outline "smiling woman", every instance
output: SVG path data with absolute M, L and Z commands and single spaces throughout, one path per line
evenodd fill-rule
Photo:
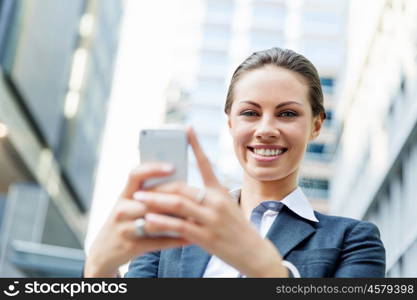
M 93 244 L 86 262 L 85 276 L 115 276 L 118 266 L 134 258 L 129 267 L 126 277 L 383 277 L 385 273 L 385 252 L 376 226 L 370 223 L 346 218 L 324 215 L 314 211 L 297 183 L 300 165 L 308 143 L 319 135 L 325 117 L 322 92 L 319 77 L 315 68 L 305 57 L 290 50 L 274 48 L 254 53 L 239 66 L 233 75 L 227 96 L 225 109 L 236 155 L 244 171 L 242 189 L 229 192 L 219 183 L 192 130 L 188 129 L 188 137 L 206 188 L 203 192 L 182 182 L 166 183 L 150 189 L 141 188 L 143 181 L 151 177 L 169 175 L 172 171 L 167 166 L 156 164 L 143 164 L 133 171 L 116 207 Z M 149 238 L 153 234 L 167 231 L 176 233 L 181 238 Z

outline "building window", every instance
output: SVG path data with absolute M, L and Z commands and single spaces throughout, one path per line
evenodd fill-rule
M 333 93 L 334 83 L 334 79 L 329 77 L 321 77 L 320 80 L 322 87 L 324 93 L 328 93 L 329 94 Z
M 328 180 L 327 179 L 323 179 L 311 178 L 304 177 L 300 179 L 300 185 L 303 187 L 314 189 L 317 189 L 328 190 L 329 186 Z
M 312 143 L 307 146 L 307 152 L 316 153 L 320 153 L 320 154 L 325 152 L 325 145 L 323 144 Z
M 327 179 L 323 179 L 313 178 L 302 177 L 299 182 L 300 187 L 301 187 L 308 197 L 327 198 L 328 198 L 329 183 Z
M 331 157 L 329 150 L 324 143 L 310 143 L 312 144 L 308 144 L 305 156 L 305 159 L 310 160 L 312 160 L 326 162 L 330 161 Z
M 324 125 L 327 126 L 331 126 L 332 124 L 333 116 L 333 112 L 331 111 L 326 111 L 326 118 L 324 122 Z

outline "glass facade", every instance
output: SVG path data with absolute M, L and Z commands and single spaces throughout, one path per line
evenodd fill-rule
M 2 224 L 1 220 L 2 221 L 4 217 L 5 206 L 6 202 L 6 195 L 4 194 L 0 194 L 0 234 L 2 231 Z
M 276 30 L 266 29 L 257 29 L 253 28 L 255 29 L 251 29 L 249 37 L 249 42 L 251 46 L 251 49 L 253 52 L 268 49 L 274 47 L 280 47 L 284 48 L 284 44 L 285 38 L 281 31 Z
M 206 24 L 203 26 L 202 41 L 202 48 L 209 49 L 223 50 L 228 48 L 228 45 L 232 37 L 231 27 L 230 24 Z
M 107 104 L 111 90 L 112 80 L 120 23 L 123 12 L 124 1 L 112 0 L 103 1 L 91 0 L 58 1 L 50 0 L 27 0 L 17 1 L 1 0 L 0 5 L 0 57 L 1 61 L 0 78 L 0 122 L 8 132 L 0 141 L 0 165 L 2 169 L 0 176 L 0 236 L 1 240 L 0 253 L 0 276 L 79 276 L 83 258 L 83 245 L 86 228 L 87 212 L 90 206 L 103 130 L 107 112 Z
M 66 129 L 64 132 L 62 144 L 67 146 L 62 148 L 61 157 L 61 161 L 69 182 L 73 187 L 79 199 L 81 205 L 84 210 L 90 207 L 96 168 L 98 156 L 100 148 L 102 131 L 105 123 L 106 117 L 114 64 L 114 55 L 117 48 L 117 31 L 111 29 L 117 27 L 121 14 L 121 8 L 110 1 L 106 1 L 107 5 L 101 5 L 97 7 L 97 19 L 96 30 L 91 42 L 88 64 L 85 73 L 85 77 L 78 107 L 78 112 L 75 118 L 66 121 Z
M 304 34 L 327 35 L 335 36 L 342 33 L 342 27 L 340 23 L 340 18 L 343 17 L 340 12 L 333 10 L 328 11 L 322 10 L 313 10 L 313 9 L 303 13 L 302 18 L 302 25 Z
M 228 54 L 227 50 L 211 50 L 207 49 L 207 50 L 203 49 L 200 53 L 200 66 L 199 66 L 201 74 L 204 74 L 210 76 L 215 76 L 219 74 L 224 74 L 228 71 L 229 67 Z
M 379 1 L 368 4 L 365 10 L 362 2 L 352 2 L 350 8 L 352 12 L 350 23 L 352 28 L 349 40 L 348 57 L 338 92 L 340 96 L 334 111 L 340 121 L 338 133 L 338 144 L 336 148 L 332 186 L 332 209 L 334 213 L 372 222 L 378 226 L 386 251 L 386 263 L 387 277 L 415 277 L 417 273 L 416 247 L 417 243 L 417 208 L 415 184 L 417 180 L 417 101 L 417 82 L 415 78 L 417 45 L 416 41 L 417 31 L 414 21 L 417 17 L 417 6 L 415 1 Z
M 17 10 L 16 8 L 18 5 L 18 1 L 8 0 L 1 0 L 0 3 L 0 62 L 3 69 L 10 69 L 10 55 L 12 57 L 15 46 L 15 42 L 7 47 L 8 41 L 13 41 L 13 38 L 15 35 L 17 19 L 15 15 Z
M 16 33 L 14 55 L 11 59 L 10 76 L 20 93 L 24 104 L 27 108 L 44 138 L 48 146 L 56 152 L 59 142 L 64 99 L 68 83 L 72 56 L 77 38 L 77 28 L 81 14 L 83 2 L 79 0 L 61 3 L 53 0 L 43 1 L 41 6 L 37 1 L 27 1 L 20 1 L 18 16 L 19 20 L 19 27 Z M 13 41 L 8 41 L 6 45 L 13 47 Z M 40 70 L 48 70 L 42 73 L 42 77 L 38 75 Z
M 286 7 L 281 3 L 260 3 L 255 1 L 252 5 L 251 13 L 252 19 L 252 26 L 259 28 L 273 28 L 279 31 L 283 31 L 285 27 L 286 13 Z
M 230 22 L 230 17 L 233 15 L 235 6 L 235 1 L 233 0 L 219 0 L 215 1 L 206 1 L 205 4 L 206 7 L 205 12 L 205 19 L 207 22 L 214 23 L 226 23 L 226 24 Z
M 202 4 L 203 18 L 199 24 L 190 25 L 190 28 L 199 28 L 201 33 L 195 52 L 198 60 L 197 67 L 191 71 L 192 84 L 179 87 L 177 90 L 187 90 L 187 105 L 177 105 L 173 111 L 169 102 L 168 119 L 172 120 L 173 115 L 177 116 L 177 120 L 194 126 L 208 155 L 220 177 L 231 188 L 240 186 L 242 175 L 239 164 L 234 156 L 223 110 L 228 85 L 232 72 L 241 62 L 253 52 L 274 47 L 291 48 L 311 59 L 318 69 L 325 96 L 325 106 L 329 114 L 319 138 L 310 145 L 305 157 L 307 174 L 300 174 L 301 178 L 305 177 L 314 183 L 307 186 L 302 183 L 314 205 L 314 201 L 320 202 L 320 211 L 327 212 L 324 204 L 328 197 L 328 188 L 321 183 L 328 183 L 330 174 L 330 151 L 333 143 L 332 114 L 334 87 L 343 56 L 341 38 L 345 24 L 344 1 L 337 5 L 330 1 L 320 1 L 318 8 L 310 1 L 262 0 L 245 1 L 225 0 L 203 0 Z M 173 81 L 181 82 L 181 74 L 187 73 L 179 68 Z M 190 170 L 196 167 L 191 163 Z M 197 172 L 194 177 L 200 177 Z

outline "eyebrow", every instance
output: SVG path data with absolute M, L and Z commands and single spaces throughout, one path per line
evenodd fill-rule
M 302 104 L 298 102 L 294 101 L 288 101 L 281 103 L 276 106 L 275 109 L 279 109 L 278 108 L 292 104 L 296 104 L 302 106 Z M 241 103 L 248 103 L 255 106 L 259 108 L 261 108 L 261 106 L 257 103 L 252 101 L 246 100 L 238 102 Z

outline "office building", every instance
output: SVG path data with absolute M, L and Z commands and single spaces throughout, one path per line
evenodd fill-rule
M 388 0 L 384 1 L 351 1 L 350 11 L 348 56 L 341 81 L 335 119 L 337 126 L 337 142 L 332 189 L 332 213 L 362 219 L 375 223 L 379 227 L 387 255 L 387 277 L 415 277 L 417 273 L 417 225 L 415 221 L 417 217 L 417 192 L 413 189 L 417 179 L 417 85 L 417 29 L 415 20 L 417 19 L 417 5 L 415 1 Z
M 325 95 L 325 106 L 328 118 L 318 139 L 309 145 L 300 174 L 300 184 L 307 195 L 317 209 L 327 213 L 334 137 L 332 118 L 335 105 L 334 89 L 344 57 L 344 35 L 346 15 L 346 1 L 310 0 L 207 0 L 192 2 L 193 17 L 184 17 L 182 34 L 188 39 L 180 39 L 177 48 L 178 67 L 173 76 L 173 81 L 168 93 L 167 121 L 190 123 L 194 126 L 211 161 L 217 174 L 223 183 L 230 188 L 238 187 L 241 183 L 242 172 L 235 156 L 226 124 L 226 118 L 223 111 L 228 85 L 233 71 L 245 58 L 255 51 L 276 47 L 293 49 L 303 54 L 315 64 L 320 74 Z M 191 167 L 191 175 L 193 182 L 200 182 L 195 180 L 199 175 L 192 160 Z
M 118 35 L 124 2 L 116 0 L 76 0 L 72 1 L 36 0 L 1 0 L 0 5 L 0 176 L 0 214 L 1 218 L 0 245 L 0 275 L 12 277 L 29 276 L 78 276 L 84 259 L 82 248 L 86 229 L 87 214 L 90 204 L 103 127 L 107 112 L 107 103 L 111 88 L 114 61 L 117 50 Z

